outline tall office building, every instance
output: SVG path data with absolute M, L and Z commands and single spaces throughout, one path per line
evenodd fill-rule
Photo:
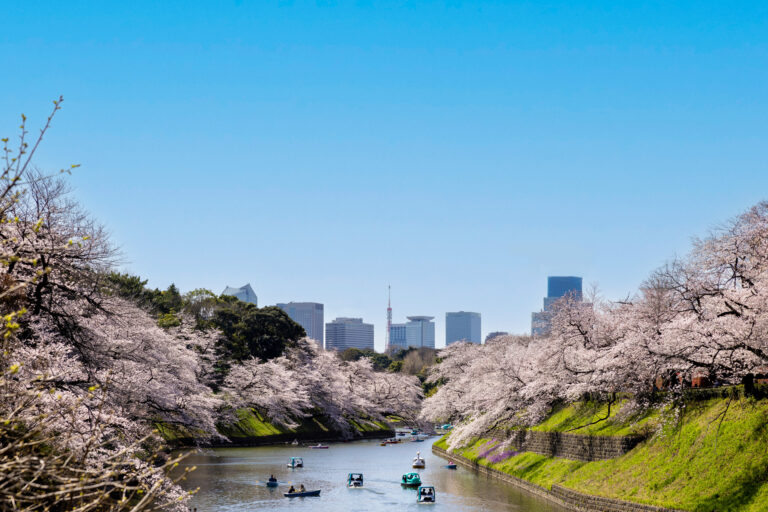
M 308 337 L 319 342 L 320 346 L 323 346 L 324 340 L 324 305 L 319 303 L 309 302 L 291 302 L 287 303 L 278 303 L 276 306 L 286 312 L 290 318 L 303 327 Z
M 446 312 L 446 346 L 459 341 L 465 341 L 479 344 L 482 342 L 481 335 L 481 317 L 480 313 L 459 311 L 460 312 Z
M 548 290 L 547 297 L 544 298 L 544 309 L 549 310 L 553 303 L 567 295 L 578 301 L 582 301 L 582 278 L 571 276 L 550 276 L 548 279 Z
M 434 317 L 428 316 L 409 316 L 406 324 L 406 342 L 408 347 L 427 348 L 435 348 L 435 325 L 433 321 Z
M 548 296 L 544 298 L 542 311 L 532 313 L 531 336 L 543 336 L 548 334 L 550 330 L 553 307 L 556 302 L 567 296 L 579 302 L 583 300 L 582 287 L 582 278 L 573 276 L 548 276 Z
M 363 323 L 362 318 L 350 318 L 340 317 L 326 324 L 326 349 L 342 351 L 351 348 L 356 348 L 362 350 L 368 349 L 373 350 L 374 346 L 374 329 L 372 324 Z
M 398 350 L 407 348 L 408 346 L 406 334 L 406 325 L 404 322 L 399 324 L 390 324 L 389 335 L 389 346 L 387 350 L 391 352 Z
M 241 287 L 237 288 L 226 286 L 224 290 L 221 295 L 233 296 L 244 302 L 253 303 L 251 304 L 257 305 L 257 296 L 249 283 Z

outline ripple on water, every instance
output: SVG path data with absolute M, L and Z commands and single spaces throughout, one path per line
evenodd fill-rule
M 332 444 L 330 450 L 311 450 L 305 447 L 282 446 L 270 447 L 209 449 L 192 455 L 184 461 L 186 465 L 199 467 L 182 485 L 188 489 L 200 488 L 190 504 L 201 512 L 215 511 L 230 512 L 265 510 L 311 512 L 422 510 L 447 512 L 458 511 L 479 511 L 496 512 L 514 510 L 529 512 L 562 512 L 560 508 L 508 485 L 461 468 L 454 470 L 444 469 L 445 461 L 431 453 L 431 442 L 420 443 L 417 448 L 409 443 L 382 447 L 374 440 Z M 432 506 L 419 506 L 416 502 L 416 490 L 402 488 L 399 483 L 401 475 L 413 471 L 420 473 L 424 485 L 435 485 L 439 502 Z M 291 484 L 297 487 L 302 484 L 308 489 L 322 489 L 320 498 L 284 498 L 283 494 Z M 365 488 L 352 490 L 345 487 L 348 472 L 363 472 L 365 477 Z M 422 470 L 412 470 L 410 463 L 417 450 L 425 457 L 427 467 Z M 287 469 L 286 462 L 292 456 L 303 457 L 305 468 Z M 267 488 L 264 482 L 272 473 L 282 484 L 277 488 Z

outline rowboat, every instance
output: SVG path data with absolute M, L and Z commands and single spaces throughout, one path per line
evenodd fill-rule
M 328 449 L 329 447 L 330 446 L 320 444 L 309 447 L 312 449 Z
M 449 462 L 450 463 L 445 466 L 448 469 L 457 469 L 457 465 L 455 463 Z
M 301 497 L 305 497 L 320 496 L 320 494 L 321 490 L 313 490 L 311 491 L 298 492 L 288 493 L 284 493 L 284 497 L 290 498 Z

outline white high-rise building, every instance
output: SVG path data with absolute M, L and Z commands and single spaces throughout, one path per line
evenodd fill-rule
M 223 295 L 233 296 L 244 302 L 253 303 L 251 304 L 257 305 L 257 295 L 248 283 L 241 287 L 237 288 L 226 286 L 224 291 L 220 294 Z
M 446 346 L 459 341 L 463 341 L 481 344 L 481 317 L 480 313 L 459 311 L 460 312 L 446 312 Z
M 279 303 L 275 305 L 286 312 L 290 318 L 303 327 L 308 337 L 318 342 L 322 348 L 324 341 L 324 305 L 319 303 L 307 302 L 290 302 L 288 303 Z
M 326 349 L 342 351 L 351 348 L 356 348 L 362 350 L 369 349 L 374 350 L 374 329 L 372 324 L 363 323 L 362 318 L 350 318 L 340 317 L 326 324 Z
M 434 317 L 428 316 L 409 316 L 406 324 L 406 340 L 408 347 L 427 348 L 435 348 L 435 325 L 433 321 Z

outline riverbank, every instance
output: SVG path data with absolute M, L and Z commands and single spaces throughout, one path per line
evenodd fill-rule
M 454 452 L 473 465 L 485 467 L 534 485 L 550 493 L 560 488 L 598 497 L 664 508 L 691 511 L 737 510 L 751 512 L 768 511 L 768 400 L 733 396 L 687 402 L 680 415 L 671 410 L 649 412 L 630 420 L 613 415 L 600 426 L 594 425 L 590 434 L 596 436 L 595 431 L 620 433 L 624 435 L 645 433 L 649 436 L 625 454 L 613 459 L 586 462 L 528 452 L 500 451 L 501 439 L 480 439 Z M 535 429 L 539 431 L 562 431 L 593 413 L 597 418 L 601 412 L 592 407 L 572 407 L 570 411 L 557 409 Z M 436 451 L 447 448 L 446 437 L 435 443 Z
M 286 444 L 296 440 L 304 444 L 323 442 L 344 441 L 358 439 L 381 439 L 395 436 L 395 429 L 399 424 L 399 418 L 391 417 L 386 422 L 370 420 L 350 421 L 354 431 L 344 432 L 335 429 L 327 419 L 320 415 L 299 419 L 297 427 L 291 428 L 272 423 L 252 408 L 242 408 L 235 411 L 236 421 L 217 425 L 218 432 L 227 439 L 203 441 L 191 432 L 161 424 L 155 425 L 161 435 L 172 447 L 194 446 L 215 447 L 242 447 Z

